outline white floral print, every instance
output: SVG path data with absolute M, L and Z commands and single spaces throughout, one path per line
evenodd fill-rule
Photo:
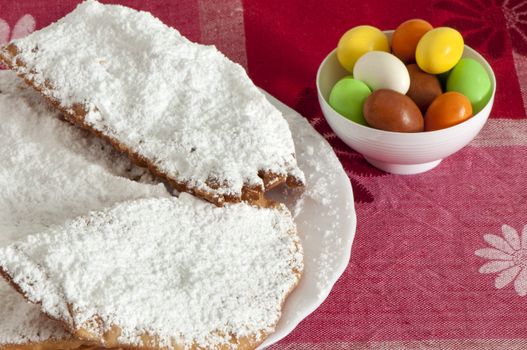
M 497 273 L 495 281 L 495 287 L 500 289 L 505 287 L 514 281 L 514 288 L 518 295 L 523 296 L 527 295 L 527 225 L 525 225 L 520 236 L 515 229 L 507 225 L 502 225 L 502 236 L 491 234 L 484 235 L 484 240 L 492 247 L 475 250 L 475 255 L 490 260 L 480 267 L 479 272 L 484 274 L 493 273 Z
M 11 40 L 23 37 L 27 35 L 35 30 L 36 22 L 32 15 L 26 14 L 19 19 L 11 31 L 9 26 L 7 22 L 0 18 L 0 45 L 3 45 Z

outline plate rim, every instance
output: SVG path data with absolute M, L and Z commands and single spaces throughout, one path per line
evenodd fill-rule
M 328 297 L 339 279 L 340 279 L 349 265 L 351 257 L 351 252 L 357 227 L 357 215 L 354 200 L 354 196 L 351 181 L 346 173 L 344 168 L 333 148 L 329 143 L 311 124 L 307 119 L 298 112 L 281 101 L 263 89 L 259 88 L 264 94 L 271 104 L 277 105 L 306 120 L 309 126 L 331 150 L 333 155 L 337 160 L 339 165 L 338 174 L 339 177 L 345 179 L 347 190 L 345 193 L 345 199 L 348 205 L 348 209 L 351 213 L 348 215 L 349 219 L 349 231 L 346 240 L 345 252 L 332 277 L 328 279 L 327 287 L 319 292 L 319 296 L 316 301 L 304 309 L 304 312 L 296 314 L 300 316 L 295 317 L 282 329 L 278 331 L 277 329 L 266 338 L 256 349 L 263 350 L 277 343 L 286 337 L 304 320 L 321 306 Z M 339 182 L 338 178 L 335 182 Z

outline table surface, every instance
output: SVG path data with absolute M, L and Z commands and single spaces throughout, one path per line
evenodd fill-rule
M 524 184 L 527 154 L 527 0 L 436 0 L 417 2 L 411 0 L 369 1 L 324 0 L 253 1 L 231 0 L 214 1 L 202 0 L 114 1 L 150 12 L 194 41 L 216 45 L 227 55 L 247 68 L 254 82 L 307 117 L 332 145 L 343 164 L 354 188 L 358 220 L 358 227 L 350 264 L 325 303 L 284 340 L 272 347 L 273 350 L 306 349 L 523 349 L 527 348 L 527 237 L 527 188 Z M 475 48 L 489 60 L 497 76 L 497 95 L 491 118 L 479 136 L 466 148 L 443 161 L 439 167 L 425 174 L 410 176 L 389 175 L 373 168 L 358 154 L 337 139 L 324 120 L 317 103 L 314 81 L 317 67 L 324 56 L 333 48 L 343 32 L 358 24 L 371 24 L 383 29 L 393 29 L 405 19 L 422 17 L 436 26 L 453 26 L 462 32 L 467 44 Z M 72 10 L 78 1 L 64 0 L 33 1 L 29 0 L 0 0 L 0 44 L 49 24 Z

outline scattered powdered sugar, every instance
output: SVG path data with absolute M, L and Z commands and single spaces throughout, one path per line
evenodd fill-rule
M 172 340 L 190 350 L 192 344 L 207 348 L 233 348 L 230 336 L 242 337 L 272 332 L 280 316 L 282 302 L 298 281 L 303 267 L 301 250 L 293 221 L 286 208 L 272 209 L 259 208 L 246 204 L 234 204 L 219 208 L 183 193 L 179 198 L 144 199 L 118 204 L 110 209 L 92 213 L 28 238 L 0 251 L 0 264 L 33 302 L 41 302 L 43 311 L 55 318 L 63 320 L 73 329 L 84 327 L 99 337 L 113 325 L 121 327 L 120 344 L 141 346 L 141 335 L 147 333 L 160 338 L 160 346 L 173 347 Z
M 137 198 L 168 195 L 162 185 L 150 185 L 134 182 L 118 175 L 138 177 L 143 174 L 141 170 L 131 166 L 128 160 L 112 151 L 108 145 L 80 130 L 59 120 L 59 114 L 50 110 L 41 96 L 23 85 L 13 72 L 0 71 L 0 172 L 0 247 L 7 245 L 32 233 L 44 230 L 51 225 L 58 224 L 92 210 L 98 210 L 120 201 Z M 22 296 L 2 280 L 0 284 L 0 348 L 6 344 L 20 344 L 69 337 L 61 326 L 42 315 L 38 306 L 26 303 Z
M 348 262 L 353 235 L 355 228 L 350 226 L 350 222 L 355 222 L 354 216 L 353 197 L 343 191 L 342 184 L 342 176 L 345 182 L 349 182 L 340 162 L 329 144 L 307 121 L 295 112 L 283 113 L 292 130 L 297 152 L 298 165 L 304 170 L 306 177 L 306 183 L 305 190 L 298 195 L 284 198 L 295 217 L 299 232 L 305 233 L 302 237 L 304 246 L 308 245 L 306 240 L 312 242 L 309 246 L 313 246 L 313 250 L 306 252 L 306 266 L 310 267 L 313 274 L 317 292 L 320 298 L 325 298 Z
M 302 181 L 303 175 L 296 163 L 291 133 L 282 115 L 253 84 L 242 67 L 230 61 L 214 47 L 193 43 L 148 13 L 116 5 L 104 5 L 92 0 L 87 0 L 65 17 L 52 25 L 14 42 L 21 50 L 17 57 L 27 65 L 20 71 L 41 85 L 51 82 L 53 89 L 47 92 L 60 101 L 64 108 L 71 109 L 74 103 L 84 103 L 88 113 L 85 121 L 94 128 L 115 139 L 151 161 L 169 177 L 216 195 L 240 195 L 244 184 L 262 186 L 262 181 L 258 174 L 259 170 L 268 171 L 278 175 L 291 175 Z M 214 189 L 209 187 L 209 179 L 218 181 L 221 187 Z
M 293 214 L 304 250 L 305 271 L 301 284 L 287 301 L 286 310 L 279 326 L 286 330 L 290 330 L 306 316 L 305 310 L 313 310 L 326 298 L 336 280 L 343 272 L 349 260 L 350 250 L 354 235 L 356 222 L 352 192 L 349 179 L 330 145 L 309 123 L 309 121 L 268 94 L 268 99 L 281 110 L 292 132 L 295 145 L 298 164 L 305 173 L 306 181 L 304 191 L 297 191 L 285 188 L 278 189 L 269 193 L 273 199 L 285 203 Z M 283 333 L 270 336 L 262 346 L 268 346 L 288 333 Z

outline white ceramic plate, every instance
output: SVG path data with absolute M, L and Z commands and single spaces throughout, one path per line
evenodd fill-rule
M 282 111 L 290 125 L 296 146 L 296 153 L 299 164 L 306 174 L 307 184 L 305 191 L 301 193 L 285 189 L 288 193 L 276 191 L 271 194 L 274 199 L 286 203 L 295 217 L 305 253 L 305 269 L 303 277 L 299 285 L 287 300 L 284 306 L 284 311 L 275 333 L 271 334 L 258 349 L 262 349 L 282 339 L 294 329 L 301 321 L 318 307 L 326 298 L 335 282 L 343 272 L 349 261 L 351 246 L 355 232 L 356 222 L 351 185 L 349 180 L 330 146 L 311 126 L 302 116 L 267 94 L 269 100 Z M 71 212 L 66 217 L 73 217 L 79 214 Z M 25 224 L 33 225 L 34 217 Z M 72 205 L 72 211 L 81 209 Z M 86 191 L 87 199 L 91 198 Z
M 307 185 L 305 191 L 301 193 L 285 189 L 271 193 L 270 197 L 286 204 L 293 214 L 303 244 L 305 269 L 300 283 L 287 300 L 285 304 L 282 317 L 274 333 L 270 335 L 258 349 L 262 349 L 275 343 L 287 335 L 305 318 L 311 313 L 326 299 L 335 283 L 348 265 L 353 240 L 356 228 L 356 219 L 352 188 L 348 177 L 329 144 L 302 116 L 270 95 L 266 94 L 269 101 L 282 111 L 290 126 L 295 143 L 297 160 L 301 169 L 305 172 Z

